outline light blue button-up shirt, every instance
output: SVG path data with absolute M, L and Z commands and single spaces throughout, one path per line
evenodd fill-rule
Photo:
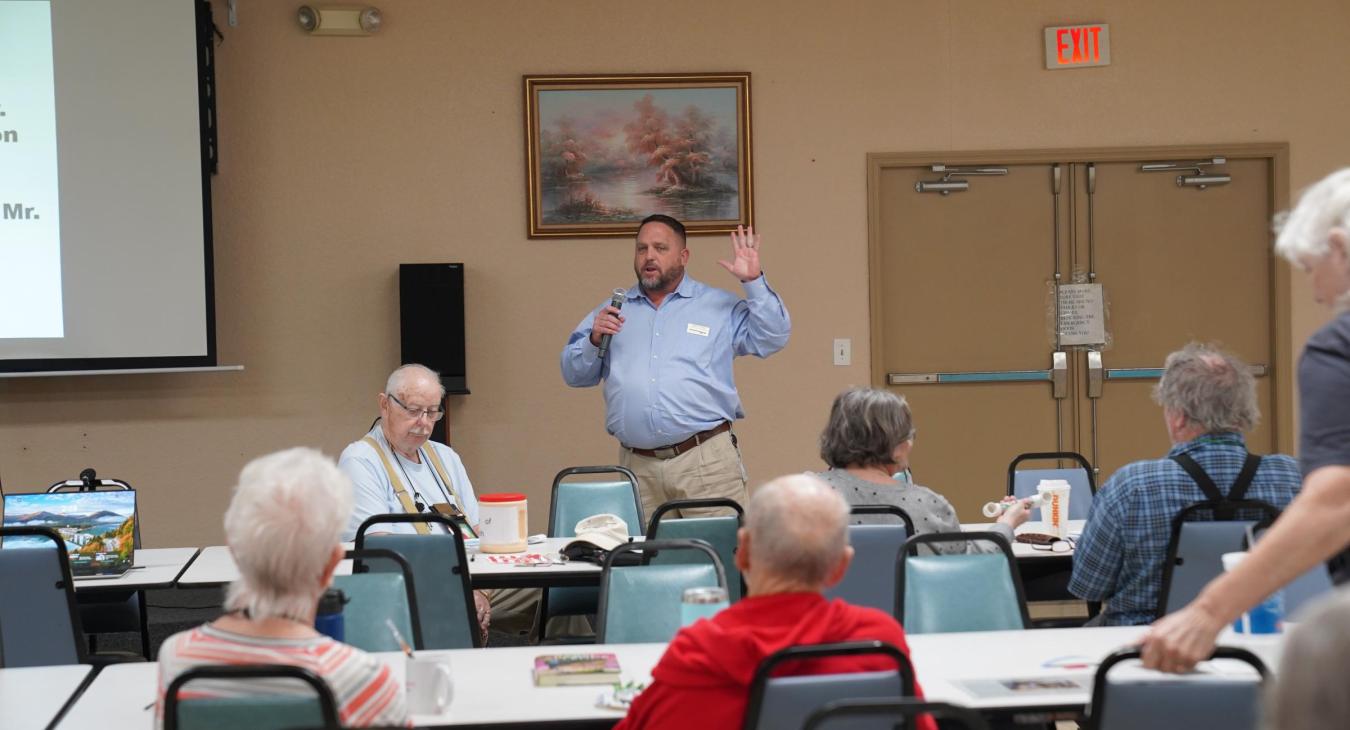
M 628 290 L 621 312 L 625 320 L 621 332 L 613 337 L 605 360 L 598 359 L 598 349 L 588 341 L 595 317 L 608 301 L 595 308 L 571 333 L 561 355 L 561 372 L 566 383 L 573 387 L 590 387 L 604 381 L 607 430 L 626 446 L 651 449 L 681 442 L 694 434 L 744 416 L 733 378 L 733 357 L 740 355 L 766 357 L 785 347 L 791 330 L 789 315 L 779 296 L 768 286 L 763 276 L 744 284 L 746 299 L 686 277 L 657 309 L 637 284 Z

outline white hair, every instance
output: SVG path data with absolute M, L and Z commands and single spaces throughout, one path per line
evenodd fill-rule
M 411 378 L 423 378 L 437 386 L 440 390 L 441 399 L 445 396 L 445 388 L 438 373 L 430 368 L 420 364 L 410 363 L 401 366 L 393 371 L 389 376 L 386 382 L 384 393 L 397 397 Z
M 1276 252 L 1291 262 L 1299 265 L 1304 258 L 1319 259 L 1329 253 L 1328 238 L 1332 228 L 1343 228 L 1350 234 L 1350 168 L 1344 168 L 1329 175 L 1305 190 L 1295 208 L 1276 217 L 1275 226 L 1279 233 L 1275 246 Z
M 1298 624 L 1284 640 L 1279 669 L 1274 680 L 1268 682 L 1264 705 L 1265 727 L 1271 730 L 1315 730 L 1350 726 L 1350 695 L 1345 690 L 1345 677 L 1350 668 L 1350 589 L 1341 588 L 1304 610 L 1296 618 Z
M 746 527 L 751 541 L 753 570 L 771 574 L 780 579 L 819 590 L 848 547 L 847 524 L 850 507 L 835 491 L 818 478 L 806 473 L 777 478 L 757 490 L 746 506 Z
M 353 486 L 332 460 L 315 449 L 301 447 L 281 451 L 254 459 L 243 468 L 224 519 L 225 536 L 241 575 L 230 587 L 225 604 L 226 611 L 245 611 L 253 619 L 276 616 L 302 619 L 313 616 L 318 597 L 326 587 L 319 581 L 352 511 Z

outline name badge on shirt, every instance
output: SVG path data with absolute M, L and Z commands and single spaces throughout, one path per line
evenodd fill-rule
M 705 337 L 710 336 L 710 327 L 703 325 L 689 323 L 687 326 L 687 333 Z

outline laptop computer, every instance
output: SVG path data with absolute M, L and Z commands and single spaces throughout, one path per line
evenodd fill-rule
M 54 530 L 64 539 L 72 575 L 75 579 L 116 578 L 133 568 L 136 507 L 136 492 L 120 491 L 74 492 L 30 494 L 5 494 L 3 498 L 3 525 L 7 527 L 45 527 Z M 50 546 L 51 540 L 33 536 L 5 537 L 4 548 Z

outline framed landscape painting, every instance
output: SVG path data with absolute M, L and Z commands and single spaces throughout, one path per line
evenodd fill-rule
M 528 236 L 534 238 L 634 236 L 639 221 L 651 213 L 664 213 L 683 221 L 690 233 L 722 233 L 753 222 L 750 86 L 749 72 L 699 74 L 544 76 L 524 76 L 527 149 Z

